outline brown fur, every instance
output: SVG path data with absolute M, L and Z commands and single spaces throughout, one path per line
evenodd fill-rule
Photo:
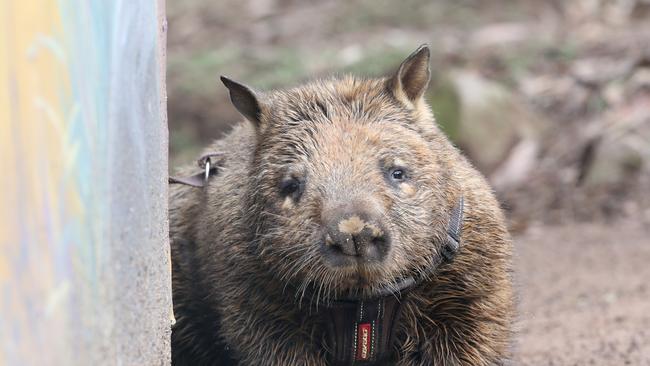
M 259 120 L 240 124 L 206 150 L 225 153 L 224 165 L 204 190 L 185 186 L 172 186 L 170 208 L 173 267 L 174 308 L 177 321 L 173 331 L 173 357 L 175 365 L 227 364 L 256 365 L 326 365 L 323 318 L 318 310 L 328 301 L 344 294 L 370 295 L 379 286 L 392 283 L 401 276 L 419 272 L 439 255 L 449 216 L 460 195 L 465 199 L 465 214 L 460 251 L 454 261 L 440 266 L 436 275 L 418 286 L 404 306 L 396 335 L 395 353 L 397 365 L 495 365 L 507 360 L 512 310 L 510 268 L 511 244 L 500 209 L 488 184 L 438 129 L 430 110 L 421 97 L 422 70 L 397 78 L 364 79 L 350 76 L 314 81 L 286 91 L 274 91 L 261 96 Z M 330 268 L 318 250 L 323 244 L 322 218 L 333 203 L 358 200 L 373 203 L 385 218 L 393 245 L 382 263 L 343 269 Z M 307 178 L 300 200 L 280 196 L 278 186 L 283 177 L 296 174 Z M 383 167 L 396 164 L 407 167 L 412 177 L 398 186 L 387 184 Z M 315 289 L 316 296 L 308 300 L 302 296 L 307 287 Z M 242 112 L 253 120 L 255 113 Z

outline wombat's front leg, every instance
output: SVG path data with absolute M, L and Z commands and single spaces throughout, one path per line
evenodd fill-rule
M 423 366 L 427 365 L 446 366 L 502 366 L 511 365 L 505 360 L 490 360 L 478 358 L 474 360 L 468 360 L 463 357 L 459 358 L 460 355 L 450 354 L 445 355 L 441 354 L 434 354 L 430 352 L 430 347 L 429 349 L 404 355 L 396 364 L 398 366 Z
M 256 337 L 258 343 L 245 346 L 239 349 L 239 354 L 240 358 L 239 365 L 244 366 L 283 366 L 287 365 L 306 366 L 326 366 L 327 364 L 324 358 L 313 349 L 304 346 L 309 343 L 302 339 L 298 339 L 294 337 L 276 333 L 271 328 L 269 331 Z
M 507 361 L 510 356 L 510 349 L 508 321 L 502 316 L 481 315 L 484 309 L 491 309 L 491 314 L 497 315 L 508 310 L 508 302 L 499 300 L 509 292 L 509 288 L 505 287 L 493 289 L 486 296 L 469 300 L 462 286 L 471 286 L 466 283 L 449 282 L 445 284 L 440 281 L 428 291 L 412 294 L 409 302 L 404 306 L 402 314 L 399 350 L 399 360 L 396 364 L 402 366 L 436 365 L 441 366 L 485 366 L 508 365 Z M 463 278 L 453 271 L 463 269 L 451 266 L 441 270 L 440 274 L 448 278 Z M 441 301 L 432 302 L 432 293 L 444 293 L 448 296 Z M 465 260 L 459 256 L 458 261 Z
M 311 335 L 303 330 L 309 328 L 292 317 L 287 310 L 271 306 L 260 298 L 257 298 L 259 307 L 258 311 L 241 311 L 224 318 L 224 334 L 228 344 L 232 345 L 233 351 L 241 366 L 283 366 L 287 365 L 308 366 L 327 366 L 324 354 L 311 339 Z

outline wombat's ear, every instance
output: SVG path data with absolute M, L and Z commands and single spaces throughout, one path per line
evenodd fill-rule
M 251 88 L 243 84 L 234 81 L 224 76 L 219 77 L 223 83 L 229 90 L 231 100 L 236 109 L 246 118 L 257 126 L 259 127 L 262 110 L 262 105 L 258 96 Z
M 404 60 L 395 74 L 389 81 L 389 86 L 391 87 L 394 94 L 398 99 L 405 97 L 411 102 L 414 102 L 420 98 L 427 89 L 430 77 L 430 50 L 427 44 L 420 45 L 420 47 Z

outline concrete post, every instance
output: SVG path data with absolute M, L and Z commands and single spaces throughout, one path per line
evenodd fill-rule
M 170 357 L 171 294 L 167 210 L 167 134 L 164 53 L 166 27 L 162 0 L 10 0 L 0 3 L 0 365 L 169 365 Z

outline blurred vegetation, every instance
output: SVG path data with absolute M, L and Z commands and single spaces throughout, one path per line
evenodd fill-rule
M 239 117 L 229 105 L 225 91 L 218 80 L 220 74 L 232 76 L 260 89 L 285 87 L 306 79 L 334 73 L 351 73 L 377 77 L 391 71 L 421 43 L 431 43 L 436 61 L 434 75 L 440 74 L 447 65 L 437 46 L 436 32 L 442 28 L 473 29 L 481 23 L 511 21 L 533 10 L 525 2 L 503 8 L 478 1 L 463 0 L 454 3 L 407 0 L 398 2 L 386 0 L 342 1 L 240 1 L 228 0 L 217 3 L 205 0 L 168 1 L 168 16 L 170 25 L 168 62 L 169 84 L 169 110 L 171 133 L 171 158 L 173 167 L 191 160 L 201 147 L 219 135 Z M 442 82 L 430 95 L 430 100 L 443 127 L 453 135 L 454 125 L 458 115 L 458 106 L 454 104 L 453 91 L 444 89 L 450 84 Z
M 645 93 L 650 87 L 650 4 L 647 0 L 499 1 L 459 0 L 454 2 L 367 0 L 352 1 L 332 0 L 226 0 L 217 2 L 205 0 L 169 0 L 168 5 L 169 30 L 168 81 L 171 167 L 192 162 L 204 146 L 242 118 L 234 110 L 218 77 L 224 74 L 259 89 L 284 88 L 305 80 L 334 73 L 350 73 L 372 76 L 387 75 L 422 42 L 432 45 L 432 81 L 426 97 L 435 112 L 437 122 L 489 178 L 513 217 L 548 216 L 547 212 L 568 212 L 571 218 L 592 217 L 595 212 L 620 213 L 628 199 L 648 204 L 634 193 L 646 188 L 649 152 L 642 147 L 650 117 L 635 107 L 650 102 Z M 606 151 L 627 151 L 623 154 L 610 154 Z

